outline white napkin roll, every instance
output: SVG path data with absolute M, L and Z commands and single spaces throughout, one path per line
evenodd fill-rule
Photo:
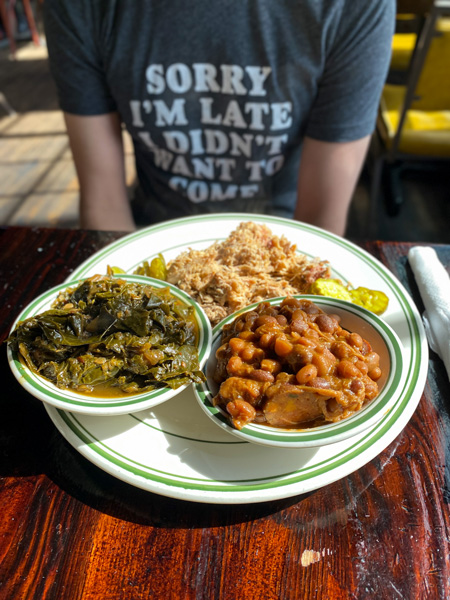
M 425 310 L 422 316 L 429 344 L 432 350 L 436 352 L 444 362 L 450 380 L 450 279 L 446 270 L 440 262 L 434 248 L 417 246 L 410 249 L 408 257 L 413 272 L 424 304 Z

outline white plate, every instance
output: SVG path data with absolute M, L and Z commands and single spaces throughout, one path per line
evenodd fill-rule
M 39 399 L 56 407 L 74 412 L 100 416 L 127 414 L 133 411 L 138 411 L 153 407 L 166 401 L 185 390 L 191 383 L 186 384 L 175 389 L 166 387 L 141 393 L 117 397 L 103 397 L 92 394 L 79 394 L 75 390 L 58 388 L 55 384 L 31 370 L 20 360 L 18 355 L 8 345 L 7 354 L 10 367 L 15 377 L 26 390 Z M 197 349 L 200 368 L 204 365 L 210 353 L 212 336 L 211 328 L 208 318 L 199 305 L 195 302 L 183 291 L 163 281 L 135 275 L 126 274 L 115 277 L 131 282 L 147 284 L 160 289 L 169 287 L 171 294 L 186 305 L 192 306 L 194 310 L 193 314 L 198 331 Z M 16 328 L 19 322 L 42 313 L 50 308 L 60 293 L 68 287 L 73 288 L 77 287 L 84 278 L 70 280 L 45 292 L 33 300 L 20 314 L 13 325 L 12 330 Z
M 215 354 L 221 343 L 222 329 L 225 324 L 230 323 L 240 314 L 257 306 L 256 303 L 225 318 L 213 329 L 213 338 L 210 356 L 205 367 L 207 382 L 194 385 L 194 392 L 201 407 L 217 426 L 243 440 L 268 446 L 291 448 L 305 448 L 333 444 L 352 437 L 374 425 L 396 402 L 398 397 L 402 392 L 403 383 L 406 375 L 403 365 L 403 348 L 397 336 L 390 326 L 376 315 L 361 307 L 343 300 L 319 296 L 297 295 L 296 297 L 309 299 L 326 312 L 339 315 L 341 326 L 347 330 L 359 333 L 364 339 L 368 340 L 373 350 L 378 353 L 383 374 L 378 381 L 379 395 L 358 412 L 343 420 L 308 429 L 283 429 L 255 423 L 248 424 L 239 430 L 233 427 L 225 410 L 214 406 L 212 402 L 220 387 L 212 379 L 217 362 Z M 279 305 L 282 299 L 276 298 L 267 301 L 273 305 Z
M 420 316 L 410 296 L 391 272 L 369 254 L 346 240 L 314 227 L 289 220 L 261 215 L 222 214 L 182 219 L 163 223 L 126 236 L 95 254 L 81 265 L 70 277 L 75 278 L 106 272 L 107 265 L 119 266 L 131 273 L 143 260 L 154 257 L 161 251 L 168 261 L 188 247 L 203 249 L 217 239 L 222 240 L 244 220 L 267 224 L 275 235 L 283 234 L 305 254 L 329 260 L 336 276 L 357 286 L 363 286 L 384 291 L 390 298 L 389 308 L 383 316 L 397 334 L 404 348 L 403 358 L 406 377 L 401 393 L 389 412 L 374 426 L 351 440 L 315 449 L 293 449 L 267 448 L 240 441 L 216 427 L 204 413 L 198 404 L 191 388 L 160 406 L 145 412 L 117 417 L 100 418 L 64 412 L 47 405 L 47 411 L 64 437 L 89 460 L 109 473 L 135 486 L 164 495 L 187 500 L 215 503 L 251 503 L 288 497 L 308 492 L 340 479 L 366 464 L 388 446 L 407 424 L 418 404 L 425 384 L 428 365 L 428 348 Z

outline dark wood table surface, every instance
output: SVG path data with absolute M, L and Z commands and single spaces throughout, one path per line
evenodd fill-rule
M 401 434 L 376 458 L 349 476 L 314 492 L 278 501 L 248 505 L 208 505 L 175 500 L 137 489 L 100 470 L 77 452 L 54 427 L 41 402 L 30 396 L 15 380 L 7 364 L 5 344 L 1 359 L 0 478 L 0 598 L 9 600 L 34 599 L 212 599 L 402 599 L 450 598 L 450 384 L 442 361 L 431 351 L 427 384 L 417 410 Z M 0 340 L 5 340 L 15 316 L 36 296 L 62 281 L 89 255 L 121 236 L 117 233 L 43 229 L 0 228 Z M 410 292 L 420 311 L 424 309 L 407 259 L 408 243 L 369 242 L 360 244 L 393 271 Z M 436 250 L 448 269 L 450 262 L 450 246 L 436 245 Z

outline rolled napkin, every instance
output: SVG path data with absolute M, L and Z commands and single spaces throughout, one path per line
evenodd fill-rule
M 425 308 L 422 317 L 429 344 L 432 350 L 436 352 L 444 362 L 450 380 L 450 279 L 446 270 L 440 261 L 434 249 L 430 247 L 417 246 L 410 249 L 408 256 Z

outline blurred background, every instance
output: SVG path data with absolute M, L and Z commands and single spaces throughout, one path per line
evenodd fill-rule
M 369 237 L 373 239 L 438 243 L 450 243 L 450 0 L 398 0 L 397 5 L 397 28 L 392 43 L 392 63 L 380 104 L 379 117 L 369 153 L 353 198 L 346 236 L 355 240 Z M 49 71 L 42 17 L 42 0 L 0 0 L 0 226 L 12 225 L 78 228 L 78 184 L 62 116 L 58 106 L 55 87 Z M 127 184 L 130 190 L 135 178 L 133 150 L 128 134 L 124 132 Z

